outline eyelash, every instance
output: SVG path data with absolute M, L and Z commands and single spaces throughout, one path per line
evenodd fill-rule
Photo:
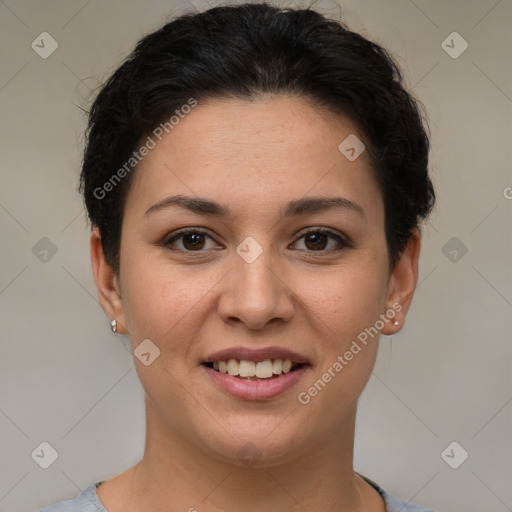
M 313 228 L 299 234 L 297 241 L 312 233 L 316 234 L 318 233 L 327 235 L 333 239 L 338 243 L 339 247 L 334 249 L 305 250 L 308 252 L 313 254 L 322 253 L 328 253 L 340 251 L 347 248 L 351 248 L 354 246 L 348 240 L 334 232 L 325 228 Z M 204 235 L 213 240 L 213 239 L 208 233 L 208 232 L 200 228 L 184 228 L 173 235 L 165 241 L 163 245 L 171 250 L 187 253 L 203 253 L 207 250 L 200 249 L 195 251 L 191 250 L 173 248 L 171 244 L 177 240 L 189 234 L 199 234 Z

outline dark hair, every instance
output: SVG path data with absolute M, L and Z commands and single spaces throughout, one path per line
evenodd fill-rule
M 91 108 L 80 183 L 91 225 L 99 228 L 106 261 L 119 273 L 119 254 L 124 203 L 136 162 L 134 154 L 156 127 L 169 122 L 170 116 L 192 102 L 216 98 L 254 99 L 266 93 L 282 93 L 305 97 L 315 105 L 335 114 L 348 116 L 360 129 L 382 193 L 385 207 L 385 229 L 391 268 L 395 265 L 414 228 L 429 214 L 435 201 L 433 186 L 428 176 L 429 142 L 418 103 L 404 88 L 401 73 L 389 55 L 382 47 L 347 29 L 345 25 L 309 9 L 280 9 L 264 3 L 212 8 L 202 13 L 183 15 L 140 40 L 131 54 L 109 79 L 99 93 Z

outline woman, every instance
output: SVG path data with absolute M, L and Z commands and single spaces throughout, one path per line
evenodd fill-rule
M 50 506 L 44 512 L 95 510 L 112 512 L 143 511 L 296 511 L 379 512 L 428 510 L 391 496 L 373 481 L 353 471 L 354 427 L 358 400 L 373 370 L 380 333 L 391 335 L 402 329 L 417 281 L 420 240 L 419 225 L 434 205 L 434 191 L 428 175 L 429 142 L 416 103 L 403 88 L 399 71 L 384 49 L 311 10 L 283 10 L 264 4 L 244 4 L 181 17 L 141 40 L 131 55 L 102 88 L 92 108 L 80 184 L 93 229 L 91 236 L 92 267 L 100 301 L 114 332 L 129 334 L 136 368 L 146 394 L 146 447 L 141 461 L 120 475 L 89 487 L 74 500 Z

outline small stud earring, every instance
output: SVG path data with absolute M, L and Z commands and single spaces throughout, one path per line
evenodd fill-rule
M 111 321 L 110 324 L 112 332 L 115 333 L 117 332 L 117 322 L 115 319 Z
M 399 322 L 396 318 L 393 322 L 394 327 L 395 326 L 398 326 L 399 324 Z

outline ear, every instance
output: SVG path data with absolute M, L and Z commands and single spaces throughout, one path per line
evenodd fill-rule
M 99 229 L 96 226 L 91 233 L 90 242 L 91 260 L 93 273 L 98 295 L 101 306 L 110 321 L 115 319 L 117 323 L 117 332 L 123 334 L 127 333 L 119 280 L 111 266 L 107 263 L 104 253 Z
M 411 304 L 417 283 L 418 277 L 418 264 L 421 245 L 421 237 L 419 229 L 415 228 L 411 231 L 411 236 L 407 244 L 389 278 L 388 293 L 386 304 L 387 308 L 396 311 L 395 319 L 399 322 L 398 325 L 393 325 L 392 322 L 386 323 L 381 333 L 388 335 L 394 334 L 402 329 L 406 315 Z

